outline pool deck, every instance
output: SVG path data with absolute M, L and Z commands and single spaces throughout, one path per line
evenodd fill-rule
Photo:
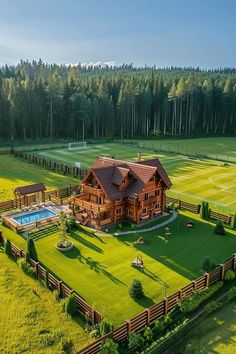
M 62 211 L 67 215 L 71 215 L 72 211 L 68 206 L 64 205 L 63 206 L 59 205 L 55 205 L 52 203 L 48 204 L 35 206 L 33 204 L 31 207 L 23 209 L 23 210 L 18 213 L 9 215 L 2 215 L 2 219 L 5 225 L 9 227 L 11 229 L 16 232 L 22 232 L 31 230 L 31 229 L 43 227 L 52 223 L 58 222 L 60 218 L 60 212 Z M 23 224 L 18 223 L 14 218 L 14 217 L 23 216 L 35 212 L 46 209 L 54 214 L 52 216 L 39 219 L 38 220 Z

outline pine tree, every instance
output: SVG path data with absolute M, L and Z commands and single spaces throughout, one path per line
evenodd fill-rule
M 144 295 L 141 282 L 139 280 L 135 279 L 131 282 L 131 284 L 129 290 L 129 295 L 133 298 L 135 299 L 143 297 Z
M 12 256 L 11 241 L 8 239 L 7 239 L 4 246 L 4 253 L 8 255 L 8 256 Z
M 76 315 L 78 313 L 76 299 L 74 294 L 70 294 L 66 299 L 65 304 L 65 312 L 66 314 L 70 314 L 72 316 Z
M 234 229 L 236 228 L 236 214 L 234 214 L 233 216 L 232 214 L 231 221 L 231 228 Z
M 218 221 L 215 227 L 215 231 L 214 229 L 215 234 L 220 235 L 225 235 L 225 232 L 223 224 L 221 221 Z
M 32 238 L 28 238 L 27 245 L 27 251 L 30 259 L 32 259 L 37 262 L 38 262 L 38 258 L 37 253 L 35 246 L 34 240 Z

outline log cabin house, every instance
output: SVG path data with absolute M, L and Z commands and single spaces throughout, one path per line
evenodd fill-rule
M 72 197 L 70 201 L 74 208 L 76 218 L 85 225 L 87 224 L 96 228 L 102 228 L 113 223 L 119 222 L 123 219 L 127 219 L 134 223 L 138 223 L 152 218 L 163 213 L 165 205 L 165 190 L 171 187 L 172 184 L 167 174 L 158 159 L 133 162 L 122 161 L 111 158 L 102 157 L 98 157 L 83 180 L 81 186 L 81 194 L 76 196 Z

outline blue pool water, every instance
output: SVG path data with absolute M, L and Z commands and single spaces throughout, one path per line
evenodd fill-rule
M 18 223 L 22 225 L 26 224 L 40 220 L 40 219 L 49 218 L 56 215 L 57 214 L 47 209 L 40 209 L 40 210 L 28 212 L 17 216 L 14 216 L 13 219 Z

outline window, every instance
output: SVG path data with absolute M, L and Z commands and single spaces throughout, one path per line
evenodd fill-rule
M 152 176 L 150 180 L 150 182 L 153 181 L 155 181 L 155 176 Z
M 160 194 L 160 190 L 156 190 L 155 192 L 155 196 L 159 196 Z
M 122 198 L 120 198 L 115 201 L 117 202 L 121 202 L 122 200 Z
M 160 204 L 158 203 L 155 204 L 155 209 L 159 209 L 160 208 Z
M 116 208 L 116 214 L 121 214 L 122 212 L 122 208 L 118 208 L 117 210 Z
M 148 200 L 148 193 L 145 193 L 144 198 L 144 200 Z
M 132 217 L 133 215 L 133 211 L 132 210 L 128 210 L 128 216 Z
M 143 214 L 146 214 L 147 212 L 147 208 L 143 208 L 142 211 Z
M 123 178 L 122 183 L 125 183 L 127 181 L 124 179 Z

